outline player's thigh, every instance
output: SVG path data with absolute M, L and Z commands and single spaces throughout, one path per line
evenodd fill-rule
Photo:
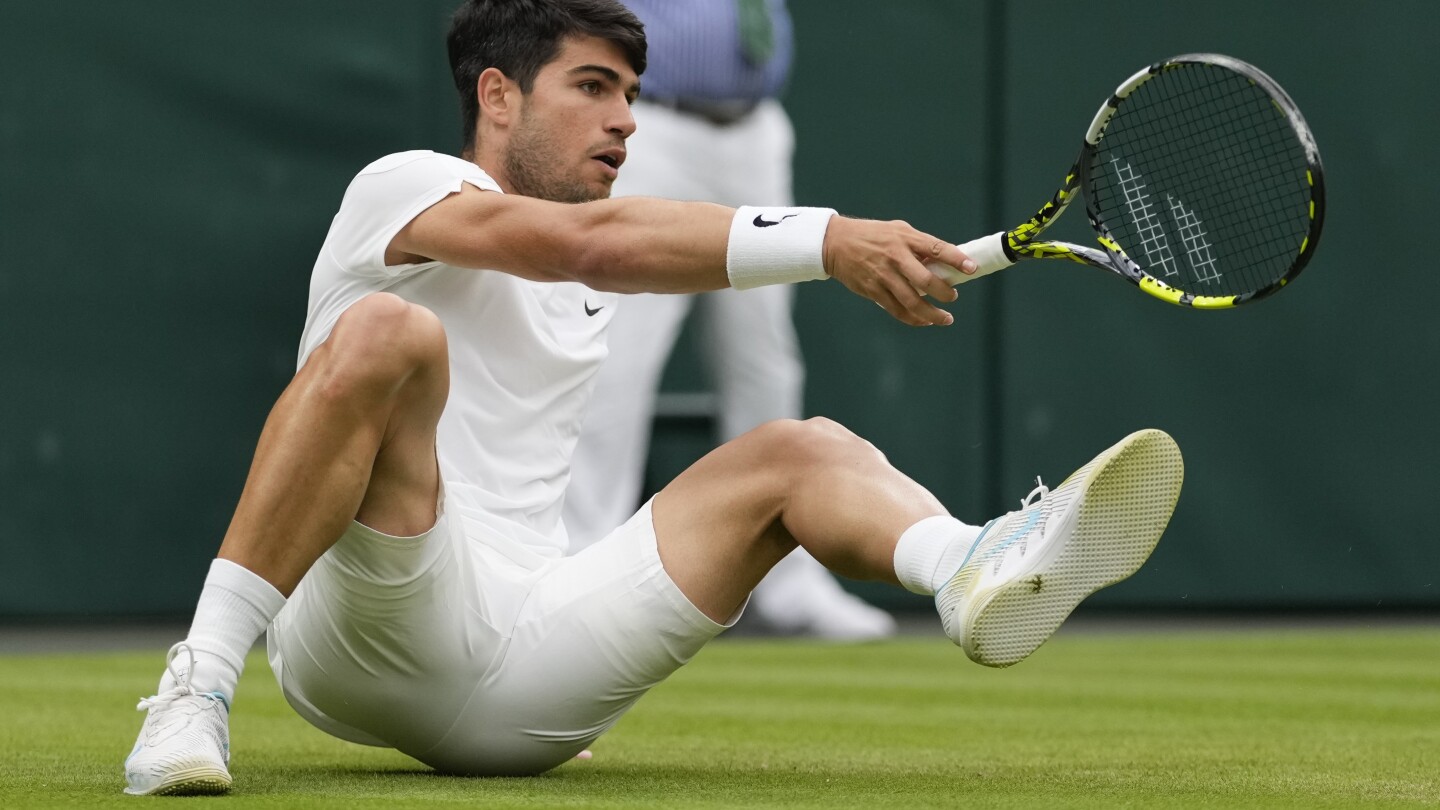
M 727 625 L 709 620 L 669 578 L 659 557 L 648 503 L 620 528 L 578 554 L 556 563 L 533 587 L 515 625 L 504 660 L 487 679 L 450 737 L 425 756 L 426 761 L 446 771 L 515 775 L 541 772 L 569 760 L 612 726 L 648 690 L 681 667 Z
M 669 483 L 653 500 L 654 520 L 661 557 L 670 576 L 695 604 L 714 619 L 736 609 L 767 572 L 797 546 L 793 530 L 825 524 L 815 519 L 837 508 L 825 480 L 840 470 L 883 470 L 885 461 L 875 448 L 830 419 L 773 420 L 711 451 Z M 831 541 L 811 531 L 804 536 L 817 545 Z
M 379 531 L 399 535 L 417 535 L 433 526 L 439 479 L 435 456 L 436 428 L 449 394 L 448 348 L 444 326 L 432 311 L 391 294 L 377 292 L 354 303 L 340 317 L 330 335 L 307 361 L 300 373 L 338 407 L 364 407 L 378 434 L 377 450 L 369 472 L 367 489 L 355 516 L 360 522 Z
M 465 541 L 452 534 L 452 519 L 442 514 L 430 531 L 415 537 L 391 537 L 355 522 L 336 544 L 317 561 L 270 627 L 268 642 L 270 661 L 287 701 L 311 723 L 333 735 L 356 742 L 388 745 L 412 754 L 429 749 L 446 734 L 503 643 L 503 635 L 492 622 L 465 557 Z

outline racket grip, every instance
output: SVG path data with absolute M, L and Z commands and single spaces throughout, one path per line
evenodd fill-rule
M 1002 231 L 957 245 L 958 249 L 977 263 L 978 267 L 974 274 L 966 274 L 948 265 L 936 262 L 925 263 L 927 268 L 953 286 L 984 276 L 1014 264 L 1007 256 L 1004 249 L 1005 232 Z

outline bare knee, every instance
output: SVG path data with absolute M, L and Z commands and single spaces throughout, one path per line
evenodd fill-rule
M 446 351 L 444 329 L 438 317 L 430 310 L 388 293 L 376 293 L 367 296 L 353 305 L 340 317 L 327 343 L 333 343 L 339 353 L 347 355 L 357 354 L 373 362 L 383 361 L 416 364 L 432 360 Z
M 748 435 L 757 441 L 758 449 L 769 462 L 800 468 L 827 467 L 859 461 L 867 462 L 884 461 L 884 456 L 870 443 L 852 432 L 839 423 L 823 417 L 814 417 L 806 420 L 781 419 L 766 423 Z
M 434 312 L 389 293 L 376 293 L 361 299 L 343 313 L 327 339 L 311 358 L 323 380 L 322 386 L 339 397 L 347 397 L 363 391 L 392 392 L 417 375 L 448 368 L 448 352 L 443 326 Z

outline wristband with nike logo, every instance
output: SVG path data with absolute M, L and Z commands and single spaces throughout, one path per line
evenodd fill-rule
M 822 248 L 829 221 L 836 213 L 833 209 L 800 207 L 758 207 L 744 206 L 738 209 L 732 221 L 727 250 L 727 272 L 732 288 L 742 290 L 772 284 L 791 283 L 829 278 L 822 263 Z

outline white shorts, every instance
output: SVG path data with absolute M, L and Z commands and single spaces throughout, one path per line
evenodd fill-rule
M 688 601 L 661 566 L 648 502 L 624 525 L 574 557 L 545 559 L 517 553 L 515 543 L 477 530 L 472 520 L 442 514 L 430 532 L 415 538 L 394 538 L 355 523 L 308 573 L 268 631 L 268 657 L 285 697 L 301 716 L 325 732 L 353 742 L 392 747 L 444 772 L 483 775 L 532 775 L 564 763 L 610 728 L 645 692 L 687 662 L 707 642 L 724 629 Z

